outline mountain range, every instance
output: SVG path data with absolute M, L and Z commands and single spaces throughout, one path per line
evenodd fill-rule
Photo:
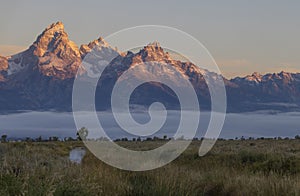
M 57 22 L 49 26 L 39 35 L 34 43 L 26 50 L 17 54 L 7 57 L 0 56 L 0 111 L 33 110 L 49 110 L 70 111 L 72 104 L 72 91 L 75 74 L 86 74 L 86 70 L 81 66 L 82 61 L 93 50 L 112 55 L 113 59 L 104 71 L 98 83 L 95 100 L 97 109 L 102 110 L 110 109 L 110 95 L 113 87 L 122 74 L 132 67 L 145 62 L 160 62 L 160 67 L 154 63 L 151 69 L 136 72 L 135 77 L 140 78 L 161 72 L 167 73 L 174 84 L 178 85 L 177 75 L 162 64 L 169 64 L 192 84 L 198 97 L 201 108 L 210 110 L 210 96 L 204 76 L 208 75 L 212 77 L 218 74 L 200 68 L 192 63 L 173 58 L 171 54 L 167 52 L 157 42 L 151 43 L 135 53 L 131 51 L 121 52 L 112 47 L 101 38 L 79 47 L 69 39 L 62 22 Z M 281 72 L 262 75 L 257 73 L 243 77 L 228 79 L 222 76 L 225 85 L 227 97 L 227 107 L 229 112 L 242 112 L 260 110 L 300 111 L 300 73 L 293 73 Z M 130 103 L 134 105 L 148 106 L 155 101 L 163 102 L 167 108 L 174 109 L 179 108 L 179 102 L 174 92 L 166 85 L 156 82 L 148 82 L 138 87 L 131 96 Z M 97 66 L 92 68 L 97 70 Z

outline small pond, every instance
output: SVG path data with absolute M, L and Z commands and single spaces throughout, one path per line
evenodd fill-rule
M 85 148 L 81 147 L 77 147 L 73 149 L 70 152 L 69 156 L 69 160 L 74 163 L 80 164 L 86 153 L 86 152 Z

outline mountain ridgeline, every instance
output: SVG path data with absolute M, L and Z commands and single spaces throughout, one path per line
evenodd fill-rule
M 198 97 L 201 109 L 210 109 L 210 96 L 204 75 L 213 78 L 218 74 L 200 68 L 190 62 L 184 62 L 175 59 L 157 43 L 152 43 L 146 46 L 136 53 L 130 51 L 123 53 L 112 47 L 101 38 L 79 47 L 70 40 L 61 22 L 57 22 L 46 28 L 32 45 L 26 51 L 7 57 L 0 57 L 0 111 L 33 110 L 49 110 L 70 111 L 72 107 L 72 95 L 73 83 L 77 74 L 84 75 L 89 71 L 82 67 L 82 61 L 91 61 L 95 60 L 90 54 L 92 50 L 109 55 L 113 59 L 105 69 L 98 83 L 95 99 L 97 110 L 110 110 L 110 98 L 113 87 L 118 79 L 125 80 L 120 76 L 129 69 L 142 63 L 152 63 L 151 67 L 147 69 L 140 68 L 132 77 L 145 78 L 152 74 L 168 74 L 168 78 L 175 85 L 181 86 L 177 77 L 183 77 L 190 81 Z M 257 73 L 244 77 L 239 77 L 229 80 L 221 76 L 225 85 L 227 97 L 227 107 L 229 112 L 241 112 L 261 110 L 300 111 L 300 73 L 293 73 L 281 72 L 271 74 L 261 75 Z M 134 105 L 148 106 L 152 103 L 157 101 L 162 102 L 168 109 L 178 109 L 180 105 L 177 97 L 172 89 L 160 82 L 147 82 L 137 88 L 133 93 L 129 102 Z M 90 68 L 97 71 L 97 63 Z M 159 65 L 154 63 L 159 61 Z M 164 66 L 166 64 L 172 67 Z

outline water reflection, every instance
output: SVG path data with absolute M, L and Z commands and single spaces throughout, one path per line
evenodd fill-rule
M 70 151 L 69 157 L 69 160 L 74 163 L 80 164 L 86 153 L 86 150 L 82 147 L 78 147 L 73 149 Z

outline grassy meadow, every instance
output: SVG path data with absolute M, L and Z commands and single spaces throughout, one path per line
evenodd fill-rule
M 84 145 L 80 141 L 67 142 L 28 142 L 0 143 L 0 195 L 129 195 L 300 195 L 300 140 L 265 140 L 220 140 L 206 156 L 198 157 L 198 151 L 201 141 L 193 141 L 189 148 L 173 162 L 163 167 L 151 171 L 139 172 L 122 171 L 105 164 L 88 151 L 81 164 L 71 163 L 68 158 L 70 150 Z M 119 144 L 131 149 L 152 148 L 162 145 L 164 141 L 120 141 Z

